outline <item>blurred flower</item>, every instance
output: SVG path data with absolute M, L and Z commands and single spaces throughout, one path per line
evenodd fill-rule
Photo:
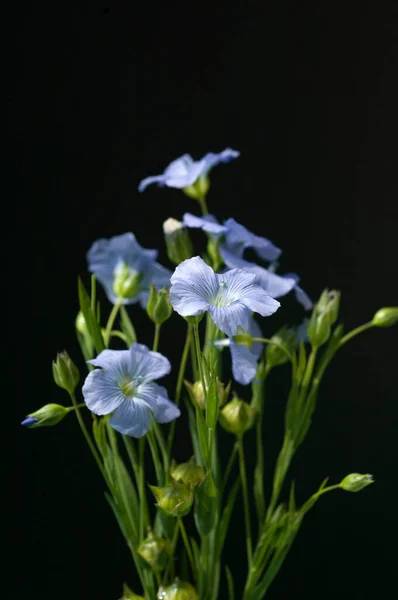
M 171 278 L 170 301 L 174 309 L 183 317 L 198 316 L 209 310 L 211 318 L 219 329 L 229 336 L 237 335 L 239 326 L 243 331 L 248 331 L 251 311 L 257 312 L 263 316 L 268 316 L 274 313 L 281 304 L 273 299 L 259 286 L 254 283 L 255 275 L 239 269 L 234 269 L 221 275 L 217 274 L 199 257 L 194 257 L 183 262 L 176 268 Z
M 161 175 L 147 177 L 140 182 L 138 189 L 141 193 L 151 184 L 156 183 L 160 186 L 165 186 L 173 188 L 182 189 L 191 186 L 201 177 L 205 176 L 211 168 L 221 163 L 226 163 L 239 156 L 240 152 L 228 148 L 218 154 L 210 153 L 206 154 L 203 158 L 195 162 L 189 154 L 185 154 L 172 162 L 169 165 Z
M 134 343 L 129 350 L 104 350 L 94 359 L 87 362 L 100 368 L 89 373 L 82 388 L 84 399 L 88 407 L 94 414 L 101 415 L 113 414 L 109 422 L 112 427 L 121 433 L 135 437 L 140 437 L 146 434 L 150 428 L 151 412 L 158 423 L 167 423 L 181 415 L 178 407 L 168 399 L 167 390 L 152 381 L 162 377 L 170 372 L 171 366 L 167 358 L 160 353 L 151 351 L 144 345 Z
M 142 307 L 145 308 L 149 297 L 149 290 L 151 282 L 157 289 L 169 285 L 171 272 L 156 262 L 158 251 L 145 249 L 140 246 L 131 232 L 107 239 L 101 238 L 94 243 L 87 254 L 88 265 L 89 271 L 93 273 L 103 286 L 109 300 L 113 303 L 120 301 L 124 304 L 132 304 L 139 301 Z

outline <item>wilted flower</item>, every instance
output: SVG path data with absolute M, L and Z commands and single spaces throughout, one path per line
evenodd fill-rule
M 151 283 L 157 288 L 169 285 L 171 272 L 155 261 L 159 251 L 146 249 L 140 246 L 132 233 L 126 233 L 109 239 L 99 239 L 94 243 L 87 254 L 89 272 L 93 272 L 104 288 L 109 300 L 113 303 L 120 302 L 124 304 L 132 304 L 139 301 L 145 309 L 149 294 L 149 288 Z
M 198 316 L 209 310 L 211 318 L 219 329 L 229 336 L 237 335 L 239 326 L 244 331 L 248 331 L 251 311 L 257 312 L 263 316 L 268 316 L 274 313 L 281 304 L 272 298 L 259 286 L 254 283 L 255 275 L 239 269 L 234 269 L 221 275 L 217 274 L 199 257 L 194 257 L 183 262 L 175 270 L 171 278 L 170 302 L 175 310 L 183 317 Z
M 195 162 L 189 154 L 185 154 L 172 162 L 169 165 L 161 175 L 147 177 L 140 182 L 138 189 L 141 193 L 151 184 L 156 183 L 160 186 L 165 186 L 180 189 L 186 188 L 194 184 L 200 177 L 204 177 L 209 171 L 213 167 L 221 163 L 226 163 L 239 156 L 240 152 L 228 148 L 218 154 L 210 153 L 206 154 L 203 158 Z
M 141 437 L 149 431 L 152 411 L 155 420 L 160 423 L 167 423 L 181 415 L 178 407 L 168 399 L 167 390 L 153 381 L 170 373 L 171 366 L 167 358 L 160 353 L 151 351 L 144 345 L 134 343 L 129 350 L 104 350 L 94 359 L 87 362 L 100 368 L 89 373 L 82 389 L 84 399 L 88 407 L 94 414 L 101 415 L 113 414 L 109 422 L 112 427 L 121 433 L 135 437 Z

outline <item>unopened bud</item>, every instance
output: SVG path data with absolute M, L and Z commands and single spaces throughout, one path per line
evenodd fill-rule
M 374 326 L 381 327 L 389 327 L 394 325 L 398 323 L 398 307 L 385 307 L 378 310 L 374 316 L 372 322 Z
M 250 405 L 236 397 L 235 397 L 222 408 L 219 418 L 220 423 L 225 430 L 237 436 L 243 435 L 254 423 L 256 413 Z
M 352 492 L 356 492 L 360 491 L 372 483 L 374 483 L 373 476 L 370 474 L 366 474 L 352 473 L 348 475 L 341 481 L 340 486 L 343 490 Z
M 117 267 L 115 271 L 115 276 L 113 284 L 113 290 L 117 297 L 123 299 L 128 299 L 137 296 L 141 276 L 140 273 L 129 267 L 126 263 L 122 262 Z
M 65 389 L 70 394 L 72 395 L 80 379 L 80 375 L 78 370 L 66 351 L 57 354 L 57 360 L 52 362 L 53 377 L 56 384 L 63 389 Z
M 204 480 L 205 476 L 205 470 L 199 465 L 195 463 L 193 459 L 189 461 L 178 465 L 174 463 L 171 468 L 170 474 L 174 481 L 188 485 L 194 486 L 200 484 Z
M 47 426 L 51 426 L 55 425 L 61 421 L 68 413 L 72 409 L 56 404 L 49 404 L 42 407 L 38 410 L 33 413 L 30 413 L 20 424 L 26 427 L 33 428 Z
M 124 584 L 123 589 L 123 595 L 121 599 L 119 600 L 145 600 L 144 596 L 138 595 L 137 595 L 131 591 L 127 584 Z
M 163 487 L 149 486 L 153 493 L 157 501 L 156 505 L 166 513 L 175 517 L 181 517 L 186 515 L 189 511 L 192 505 L 194 497 L 191 488 L 182 484 L 177 484 L 177 483 L 171 486 Z
M 158 591 L 157 596 L 157 600 L 199 600 L 199 596 L 194 587 L 188 582 L 180 581 L 177 578 L 172 584 L 166 587 L 162 586 Z
M 177 265 L 193 256 L 193 251 L 191 239 L 190 239 L 188 230 L 183 226 L 181 222 L 172 218 L 168 218 L 163 224 L 163 230 L 165 237 L 167 252 L 170 261 Z
M 149 532 L 148 536 L 142 541 L 138 548 L 138 553 L 152 568 L 156 572 L 162 571 L 167 565 L 170 555 L 170 545 L 168 541 L 161 537 L 156 536 L 151 532 Z
M 173 311 L 172 307 L 169 300 L 169 292 L 163 287 L 159 292 L 155 286 L 151 284 L 149 297 L 147 305 L 147 313 L 151 320 L 157 325 L 162 325 L 165 321 L 169 319 Z

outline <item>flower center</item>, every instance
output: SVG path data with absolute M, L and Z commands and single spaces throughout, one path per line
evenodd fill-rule
M 225 280 L 221 280 L 219 284 L 219 289 L 216 296 L 211 302 L 214 306 L 229 306 L 235 301 L 235 297 L 230 293 L 228 288 L 229 282 Z
M 125 379 L 119 383 L 120 388 L 124 396 L 129 397 L 133 397 L 136 392 L 137 387 L 136 382 L 130 379 Z

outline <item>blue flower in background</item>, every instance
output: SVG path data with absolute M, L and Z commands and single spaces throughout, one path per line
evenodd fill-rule
M 260 258 L 269 261 L 277 260 L 282 251 L 266 238 L 255 235 L 242 225 L 238 223 L 232 218 L 227 219 L 221 226 L 213 215 L 206 215 L 202 217 L 198 217 L 189 213 L 184 213 L 182 222 L 185 226 L 191 228 L 199 228 L 208 233 L 215 236 L 224 235 L 224 239 L 220 248 L 225 248 L 228 253 L 236 255 L 238 258 L 242 258 L 245 249 L 252 248 Z
M 251 262 L 245 260 L 228 251 L 223 245 L 220 249 L 220 253 L 227 267 L 244 269 L 255 275 L 255 283 L 267 291 L 270 296 L 277 298 L 284 296 L 293 290 L 299 303 L 303 306 L 305 310 L 310 310 L 313 304 L 309 297 L 298 285 L 299 277 L 295 274 L 279 275 L 270 270 Z
M 182 189 L 191 186 L 201 177 L 206 175 L 210 169 L 219 164 L 229 162 L 240 155 L 238 151 L 228 148 L 218 154 L 212 153 L 206 154 L 203 158 L 195 162 L 189 154 L 185 154 L 172 162 L 169 165 L 161 175 L 147 177 L 141 181 L 138 188 L 139 192 L 143 191 L 151 184 L 156 183 L 160 186 L 165 186 L 173 188 Z
M 239 383 L 246 385 L 250 383 L 255 379 L 258 361 L 262 354 L 264 345 L 260 342 L 254 342 L 250 348 L 242 344 L 238 344 L 231 338 L 215 341 L 215 347 L 229 347 L 231 353 L 233 378 Z M 251 317 L 249 321 L 249 327 L 248 331 L 253 338 L 259 338 L 263 337 L 262 331 L 254 318 Z
M 268 316 L 274 313 L 279 307 L 280 303 L 274 299 L 259 286 L 254 283 L 256 275 L 240 269 L 234 269 L 221 275 L 217 274 L 199 257 L 194 257 L 179 264 L 171 277 L 170 301 L 174 309 L 182 316 L 196 316 L 208 311 L 216 326 L 228 336 L 237 335 L 239 326 L 244 332 L 248 331 L 251 312 L 256 312 L 263 316 Z
M 164 286 L 169 286 L 171 272 L 156 262 L 158 251 L 145 249 L 141 247 L 132 233 L 126 233 L 109 239 L 100 239 L 95 242 L 87 253 L 89 271 L 93 273 L 103 286 L 109 299 L 113 303 L 120 301 L 124 304 L 132 304 L 138 302 L 145 308 L 148 300 L 151 282 L 158 289 Z
M 167 375 L 171 369 L 170 361 L 160 353 L 151 351 L 144 345 L 134 343 L 129 350 L 104 350 L 94 359 L 87 362 L 101 368 L 92 371 L 88 374 L 82 389 L 84 400 L 90 410 L 97 415 L 106 415 L 113 413 L 109 423 L 114 429 L 123 434 L 135 437 L 142 437 L 150 430 L 151 414 L 158 423 L 167 423 L 180 416 L 180 409 L 168 399 L 167 390 L 152 381 Z

